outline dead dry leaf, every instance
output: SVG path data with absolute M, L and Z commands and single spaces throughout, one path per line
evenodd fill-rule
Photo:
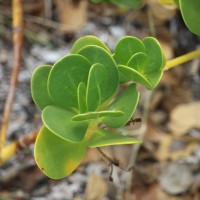
M 169 127 L 173 135 L 179 136 L 185 134 L 191 129 L 193 128 L 200 129 L 200 102 L 194 102 L 192 103 L 179 105 L 173 109 L 170 115 L 170 120 Z
M 78 30 L 85 24 L 87 17 L 87 3 L 89 3 L 85 0 L 74 1 L 70 0 L 56 0 L 55 2 L 57 7 L 60 21 L 62 24 L 62 30 L 64 33 L 68 33 L 73 32 Z
M 177 6 L 173 5 L 165 5 L 161 4 L 156 0 L 148 0 L 147 3 L 152 11 L 152 12 L 154 16 L 157 20 L 164 21 L 168 20 L 176 14 L 177 10 Z
M 101 200 L 106 196 L 107 190 L 107 185 L 103 178 L 101 178 L 103 177 L 97 174 L 91 174 L 88 179 L 88 182 L 86 188 L 86 198 L 84 199 L 89 200 Z

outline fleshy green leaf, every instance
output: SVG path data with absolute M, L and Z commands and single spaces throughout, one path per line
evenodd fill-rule
M 101 102 L 101 97 L 104 90 L 105 87 L 106 89 L 106 81 L 108 78 L 106 72 L 106 71 L 103 65 L 96 63 L 98 64 L 94 64 L 90 69 L 87 86 L 86 99 L 88 111 L 93 111 L 97 110 Z
M 185 24 L 186 24 L 190 31 L 198 35 L 200 35 L 200 1 L 198 0 L 179 0 L 180 8 Z
M 77 40 L 76 41 L 73 45 L 71 49 L 71 53 L 74 54 L 80 53 L 78 52 L 84 47 L 91 45 L 95 45 L 101 47 L 105 50 L 110 54 L 111 54 L 111 53 L 107 46 L 98 38 L 94 36 L 90 35 L 82 37 Z
M 92 148 L 99 147 L 114 145 L 132 144 L 141 143 L 142 141 L 142 140 L 135 138 L 129 137 L 122 135 L 119 133 L 115 133 L 110 131 L 99 129 L 95 131 L 92 136 L 88 141 L 88 147 Z
M 84 48 L 79 52 L 79 54 L 84 56 L 87 59 L 93 64 L 99 63 L 103 65 L 105 67 L 106 73 L 106 74 L 110 76 L 104 79 L 106 79 L 104 85 L 106 85 L 106 86 L 101 92 L 101 103 L 105 102 L 108 99 L 113 96 L 117 89 L 119 81 L 118 72 L 116 64 L 113 59 L 112 56 L 107 53 L 103 48 L 95 46 L 89 46 Z
M 105 116 L 113 117 L 117 117 L 117 118 L 122 116 L 125 114 L 121 111 L 116 110 L 112 110 L 110 111 L 103 111 L 89 112 L 81 114 L 78 114 L 73 117 L 72 118 L 73 121 L 81 121 L 85 120 L 98 119 L 102 117 L 107 117 Z
M 116 109 L 121 111 L 124 112 L 124 115 L 120 117 L 115 118 L 109 117 L 111 116 L 105 117 L 104 117 L 102 122 L 108 126 L 108 127 L 117 128 L 124 126 L 130 119 L 132 116 L 135 110 L 138 103 L 139 97 L 139 93 L 136 88 L 136 84 L 132 84 L 128 86 L 116 99 L 107 109 L 107 110 L 111 110 Z
M 78 108 L 78 102 L 77 93 L 78 85 L 82 82 L 86 84 L 90 67 L 91 65 L 87 59 L 80 55 L 71 55 L 64 57 L 54 64 L 53 68 L 50 73 L 48 83 L 48 87 L 50 96 L 56 104 L 65 108 Z
M 137 83 L 139 83 L 146 86 L 149 89 L 153 88 L 152 87 L 151 83 L 147 80 L 144 76 L 134 69 L 133 68 L 122 65 L 119 65 L 118 68 L 121 74 L 123 75 L 124 79 L 127 78 L 125 79 L 131 80 Z
M 31 91 L 33 99 L 38 108 L 43 109 L 47 106 L 50 105 L 54 105 L 54 104 L 51 99 L 48 93 L 47 88 L 47 82 L 48 78 L 51 68 L 51 66 L 47 65 L 43 65 L 45 66 L 39 66 L 34 72 L 32 76 L 31 83 Z
M 78 92 L 77 90 L 78 94 L 78 100 L 80 114 L 81 113 L 87 112 L 86 99 L 86 85 L 82 82 L 81 82 L 78 87 Z
M 75 114 L 71 112 L 62 108 L 61 108 L 54 106 L 48 106 L 43 110 L 42 114 L 42 118 L 43 122 L 48 129 L 58 136 L 62 138 L 71 142 L 78 142 L 82 141 L 86 132 L 88 125 L 88 124 L 86 121 L 82 122 L 76 122 L 71 120 L 74 115 Z
M 115 47 L 115 54 L 114 54 L 116 59 L 118 60 L 119 64 L 126 65 L 129 60 L 134 54 L 140 52 L 144 52 L 145 54 L 145 48 L 142 42 L 138 39 L 134 37 L 130 36 L 125 36 L 127 37 L 124 37 L 120 40 L 118 42 Z
M 40 131 L 35 143 L 34 154 L 35 159 L 37 164 L 42 171 L 49 177 L 55 179 L 60 179 L 71 174 L 79 165 L 84 157 L 86 150 L 86 144 L 85 142 L 77 143 L 72 143 L 62 139 L 61 138 L 57 136 L 45 127 L 43 127 Z
M 161 47 L 159 43 L 155 38 L 151 37 L 146 37 L 143 41 L 144 46 L 145 44 L 146 53 L 149 59 L 148 68 L 144 71 L 147 72 L 153 72 L 157 70 L 162 69 L 164 66 L 165 62 L 163 62 L 164 56 L 163 58 L 163 53 Z
M 152 89 L 156 87 L 162 76 L 163 72 L 163 68 L 165 64 L 165 59 L 161 48 L 157 40 L 151 37 L 147 37 L 143 40 L 143 44 L 145 48 L 145 52 L 137 52 L 133 54 L 125 65 L 119 65 L 118 68 L 120 73 L 121 79 L 128 81 L 133 80 L 131 81 L 145 85 L 148 89 Z

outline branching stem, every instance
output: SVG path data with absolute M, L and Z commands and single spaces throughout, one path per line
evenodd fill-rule
M 121 170 L 129 172 L 130 171 L 134 169 L 134 166 L 133 165 L 129 167 L 127 168 L 129 169 L 125 169 L 121 167 L 120 168 L 120 164 L 118 160 L 114 159 L 113 159 L 108 156 L 99 148 L 97 148 L 97 149 L 102 156 L 108 161 L 109 161 L 109 165 L 111 169 L 109 177 L 110 182 L 111 181 L 113 181 L 112 175 L 113 171 L 113 165 L 121 169 Z

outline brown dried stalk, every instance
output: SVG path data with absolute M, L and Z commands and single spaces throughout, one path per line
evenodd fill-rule
M 14 52 L 13 59 L 13 65 L 12 70 L 10 83 L 7 98 L 5 104 L 0 131 L 0 152 L 6 142 L 8 125 L 9 125 L 10 117 L 12 109 L 13 102 L 15 94 L 16 85 L 17 85 L 18 76 L 21 64 L 22 47 L 23 43 L 23 15 L 22 0 L 13 0 L 12 3 L 13 24 L 13 43 L 14 47 L 13 48 Z

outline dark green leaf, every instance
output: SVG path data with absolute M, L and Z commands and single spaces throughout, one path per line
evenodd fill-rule
M 191 32 L 196 33 L 194 34 L 200 35 L 200 0 L 179 0 L 180 7 L 183 18 L 185 23 Z
M 121 111 L 115 110 L 111 110 L 113 111 L 103 111 L 89 112 L 81 114 L 78 114 L 73 117 L 72 118 L 73 121 L 81 121 L 95 119 L 99 119 L 99 118 L 108 116 L 111 117 L 115 117 L 113 118 L 117 117 L 117 118 L 124 115 L 125 114 Z
M 144 46 L 145 48 L 145 52 L 136 52 L 137 50 L 133 53 L 128 61 L 127 64 L 123 65 L 119 65 L 118 67 L 120 74 L 121 81 L 126 80 L 126 81 L 130 80 L 144 85 L 149 89 L 152 89 L 156 87 L 162 76 L 163 72 L 163 68 L 165 64 L 165 59 L 161 48 L 158 42 L 155 38 L 150 37 L 146 37 L 143 41 Z
M 47 65 L 43 65 L 45 66 L 39 66 L 34 72 L 32 76 L 31 83 L 31 91 L 33 99 L 35 103 L 41 110 L 45 108 L 46 106 L 50 105 L 54 105 L 54 104 L 51 99 L 47 90 L 47 82 L 48 78 L 51 68 L 51 66 Z
M 82 82 L 81 82 L 78 87 L 78 92 L 77 90 L 78 94 L 78 100 L 80 114 L 81 113 L 87 112 L 86 99 L 86 85 Z
M 119 133 L 115 133 L 110 131 L 99 129 L 95 131 L 92 136 L 88 141 L 88 147 L 92 148 L 99 147 L 114 145 L 132 144 L 142 143 L 142 140 L 135 138 L 129 137 L 122 135 Z
M 88 111 L 93 111 L 97 110 L 101 102 L 101 96 L 103 95 L 104 89 L 107 87 L 106 82 L 107 78 L 108 80 L 108 76 L 106 73 L 105 67 L 101 64 L 97 64 L 99 63 L 95 64 L 90 68 L 90 70 L 88 78 L 87 88 L 86 99 Z
M 103 48 L 96 46 L 89 46 L 84 48 L 78 53 L 81 55 L 82 55 L 87 59 L 93 64 L 97 64 L 96 63 L 102 64 L 105 68 L 107 76 L 104 84 L 107 87 L 103 88 L 102 87 L 101 96 L 101 103 L 105 102 L 105 101 L 113 96 L 116 91 L 118 87 L 119 81 L 118 72 L 116 64 L 113 59 L 111 55 L 108 54 Z
M 54 64 L 53 68 L 51 71 L 48 82 L 49 92 L 50 96 L 56 104 L 65 108 L 78 108 L 78 102 L 77 93 L 78 85 L 82 82 L 86 84 L 90 67 L 91 65 L 87 59 L 80 55 L 71 55 L 64 57 Z
M 108 127 L 117 128 L 124 126 L 130 119 L 132 116 L 135 110 L 138 103 L 139 97 L 139 93 L 136 88 L 136 84 L 131 84 L 125 89 L 107 109 L 108 110 L 119 110 L 125 113 L 124 114 L 124 115 L 120 117 L 115 118 L 109 117 L 111 116 L 105 117 L 104 117 L 102 122 L 108 126 Z
M 118 42 L 115 47 L 115 56 L 114 56 L 118 61 L 119 64 L 126 65 L 129 60 L 134 54 L 140 52 L 144 52 L 145 54 L 145 48 L 142 42 L 138 39 L 134 37 L 130 36 L 125 36 L 127 37 L 124 37 L 120 40 Z
M 149 89 L 153 88 L 152 87 L 151 83 L 145 78 L 147 77 L 143 77 L 145 76 L 139 73 L 139 72 L 134 69 L 133 68 L 122 65 L 119 65 L 118 68 L 120 73 L 123 75 L 124 79 L 126 78 L 127 79 L 130 81 L 131 80 L 137 83 L 139 83 L 146 86 Z
M 62 138 L 71 142 L 78 142 L 82 141 L 84 137 L 88 126 L 88 122 L 84 121 L 85 122 L 76 122 L 71 120 L 74 115 L 75 114 L 71 112 L 62 108 L 61 108 L 54 106 L 48 106 L 43 110 L 42 114 L 42 118 L 43 122 L 48 129 L 58 136 Z
M 90 35 L 82 37 L 80 39 L 76 40 L 76 41 L 73 46 L 72 45 L 71 52 L 72 54 L 76 54 L 79 53 L 80 50 L 84 47 L 86 47 L 90 45 L 95 45 L 101 47 L 105 50 L 110 54 L 111 54 L 111 53 L 107 46 L 98 38 L 94 36 Z

